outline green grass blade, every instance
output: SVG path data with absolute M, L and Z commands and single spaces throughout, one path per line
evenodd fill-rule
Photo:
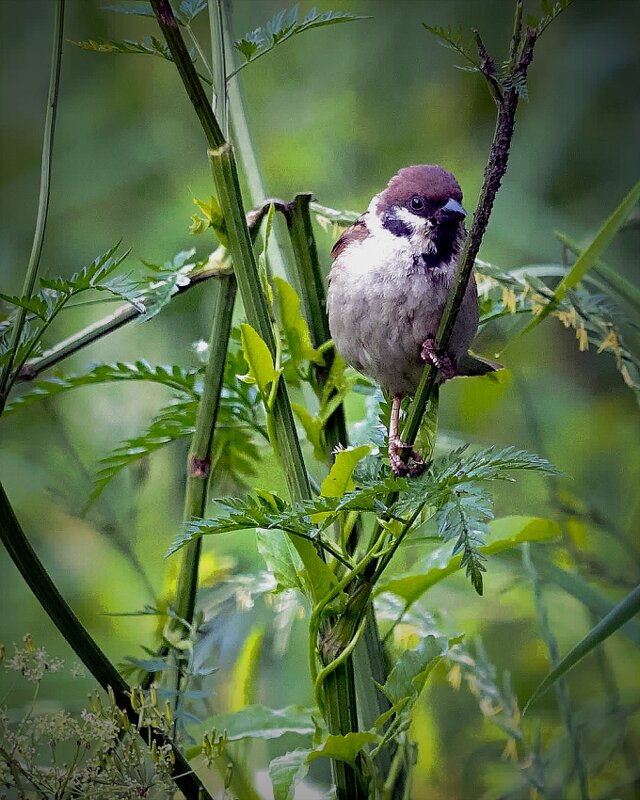
M 639 584 L 596 625 L 590 631 L 558 664 L 544 679 L 534 691 L 524 708 L 523 713 L 543 694 L 590 652 L 614 633 L 640 611 L 640 584 Z
M 633 208 L 640 198 L 640 180 L 635 185 L 603 225 L 589 245 L 578 258 L 567 275 L 560 281 L 550 301 L 542 310 L 523 330 L 521 335 L 529 332 L 539 325 L 565 295 L 567 290 L 575 287 L 596 262 L 602 253 L 611 242 L 622 226 Z

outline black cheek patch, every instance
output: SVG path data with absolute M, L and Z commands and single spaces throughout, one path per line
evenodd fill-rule
M 408 238 L 412 235 L 413 231 L 411 226 L 396 216 L 394 210 L 385 212 L 382 222 L 383 227 L 395 236 Z

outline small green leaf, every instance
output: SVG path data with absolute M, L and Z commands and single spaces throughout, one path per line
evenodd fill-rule
M 154 18 L 154 12 L 149 2 L 136 2 L 135 0 L 131 0 L 128 2 L 122 2 L 100 6 L 102 10 L 118 13 L 142 16 Z
M 274 281 L 278 296 L 278 304 L 281 322 L 291 357 L 296 364 L 307 360 L 319 365 L 325 365 L 323 354 L 314 348 L 311 341 L 308 325 L 301 312 L 300 308 L 301 304 L 300 297 L 292 286 L 282 278 L 275 276 Z
M 209 204 L 194 197 L 193 202 L 199 209 L 203 216 L 193 215 L 192 220 L 191 233 L 199 233 L 208 228 L 213 228 L 215 234 L 221 244 L 228 248 L 228 239 L 223 215 L 219 203 L 215 197 L 211 196 Z
M 269 765 L 269 774 L 273 787 L 274 800 L 294 800 L 296 786 L 306 777 L 309 769 L 308 759 L 310 750 L 296 749 L 272 760 Z
M 335 461 L 329 473 L 322 483 L 321 488 L 321 495 L 324 497 L 341 497 L 353 489 L 354 485 L 352 479 L 353 472 L 358 463 L 367 455 L 371 452 L 371 447 L 367 445 L 359 445 L 361 446 L 347 448 L 336 453 Z
M 312 415 L 305 406 L 295 402 L 291 402 L 291 407 L 305 431 L 307 438 L 313 447 L 314 457 L 318 460 L 324 462 L 326 455 L 324 449 L 324 427 L 321 419 L 317 416 Z
M 271 353 L 267 345 L 251 325 L 244 322 L 241 326 L 241 339 L 243 355 L 247 363 L 251 380 L 257 384 L 265 403 L 270 395 L 269 386 L 279 378 L 279 373 L 275 368 Z
M 419 643 L 414 649 L 405 651 L 391 671 L 383 689 L 384 693 L 394 705 L 409 697 L 410 702 L 415 702 L 429 675 L 447 649 L 447 642 L 440 641 L 433 636 L 428 636 Z
M 640 585 L 638 585 L 597 624 L 590 631 L 557 665 L 537 687 L 524 708 L 523 713 L 545 692 L 596 647 L 619 629 L 634 616 L 640 612 Z
M 260 628 L 253 628 L 247 636 L 233 667 L 234 680 L 229 692 L 228 705 L 231 712 L 236 712 L 251 705 L 256 700 L 256 680 L 259 673 L 259 663 L 264 635 L 264 630 Z
M 310 752 L 307 758 L 308 763 L 320 757 L 325 757 L 344 761 L 354 766 L 358 755 L 367 744 L 378 742 L 379 737 L 371 732 L 351 732 L 343 735 L 339 735 L 329 734 L 324 743 L 319 747 Z
M 305 583 L 302 577 L 304 566 L 300 556 L 286 534 L 278 530 L 256 529 L 256 535 L 257 549 L 262 556 L 268 569 L 274 576 L 277 582 L 276 593 L 290 589 L 296 589 L 304 593 L 305 589 Z

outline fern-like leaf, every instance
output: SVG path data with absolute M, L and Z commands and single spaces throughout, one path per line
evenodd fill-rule
M 482 71 L 480 62 L 475 53 L 473 42 L 470 40 L 465 40 L 465 36 L 462 28 L 452 29 L 451 26 L 446 27 L 440 26 L 432 26 L 422 22 L 423 27 L 430 33 L 440 40 L 442 45 L 460 54 L 471 66 L 471 71 Z
M 39 400 L 78 388 L 96 384 L 126 381 L 146 381 L 161 384 L 193 398 L 197 398 L 196 381 L 200 371 L 187 369 L 176 365 L 170 366 L 151 366 L 145 361 L 141 360 L 134 363 L 99 364 L 86 372 L 74 375 L 52 377 L 30 384 L 28 391 L 10 402 L 4 410 L 7 414 L 21 409 Z
M 198 262 L 192 260 L 195 255 L 195 248 L 176 253 L 172 261 L 166 263 L 162 266 L 145 261 L 142 262 L 149 272 L 143 280 L 138 281 L 137 286 L 138 290 L 144 292 L 144 303 L 146 308 L 145 321 L 150 319 L 160 312 L 170 301 L 180 288 L 189 284 L 191 275 L 198 266 Z
M 294 36 L 311 29 L 369 18 L 369 17 L 346 12 L 339 12 L 329 11 L 319 14 L 314 7 L 302 20 L 298 22 L 298 5 L 288 9 L 281 10 L 262 27 L 257 28 L 247 33 L 240 39 L 234 42 L 234 46 L 244 57 L 246 61 L 227 77 L 232 77 L 251 62 L 271 51 L 278 45 Z

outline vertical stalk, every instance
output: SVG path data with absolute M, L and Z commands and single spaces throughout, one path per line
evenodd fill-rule
M 254 253 L 246 222 L 232 143 L 226 141 L 197 76 L 168 0 L 151 0 L 153 10 L 209 144 L 209 155 L 219 203 L 222 211 L 229 243 L 229 249 L 243 303 L 248 320 L 275 356 L 275 342 L 266 301 L 262 292 Z M 284 380 L 279 381 L 272 411 L 278 449 L 292 499 L 298 501 L 309 499 L 311 495 L 310 485 L 303 459 Z M 344 762 L 331 760 L 339 800 L 359 800 L 364 797 L 362 784 L 352 766 Z M 313 571 L 318 552 L 311 543 L 294 536 L 292 541 L 308 570 Z M 348 692 L 342 692 L 339 698 L 330 702 L 337 708 L 345 702 Z M 346 733 L 350 730 L 342 728 L 343 720 L 335 720 L 336 732 Z M 317 603 L 321 598 L 315 597 L 312 602 Z M 343 676 L 336 680 L 345 681 Z
M 248 126 L 241 85 L 242 78 L 238 75 L 227 82 L 229 106 L 229 115 L 232 132 L 243 174 L 247 182 L 250 198 L 254 206 L 262 204 L 269 195 L 263 178 L 253 140 Z M 286 273 L 285 243 L 280 222 L 275 218 L 269 241 L 268 248 L 269 262 L 274 274 L 285 277 Z M 228 72 L 233 71 L 234 59 L 232 27 L 231 0 L 223 0 L 222 20 L 227 58 Z
M 203 381 L 203 391 L 197 414 L 196 426 L 187 460 L 187 478 L 185 494 L 183 520 L 188 521 L 195 518 L 202 518 L 205 514 L 211 463 L 210 458 L 213 439 L 225 369 L 226 357 L 237 286 L 234 273 L 228 272 L 214 279 L 214 296 L 212 306 L 213 321 L 209 343 L 208 358 Z M 197 539 L 185 547 L 179 575 L 176 604 L 176 612 L 179 618 L 191 623 L 194 615 L 201 541 Z
M 50 200 L 51 160 L 54 140 L 62 51 L 64 19 L 65 0 L 57 0 L 55 8 L 53 38 L 48 95 L 44 129 L 39 196 L 36 225 L 31 251 L 22 292 L 23 296 L 31 296 L 36 282 L 44 238 Z M 0 374 L 0 415 L 4 409 L 11 386 L 11 372 L 28 311 L 20 306 L 17 310 L 10 345 L 10 355 Z
M 300 294 L 303 314 L 309 326 L 313 346 L 318 347 L 330 338 L 326 306 L 325 282 L 320 265 L 310 212 L 311 193 L 299 193 L 288 207 L 287 221 L 294 257 L 294 265 L 296 284 Z M 363 731 L 372 728 L 379 716 L 390 708 L 389 702 L 375 684 L 385 685 L 388 673 L 384 648 L 379 636 L 373 605 L 370 601 L 367 606 L 365 627 L 352 656 L 345 662 L 345 667 L 352 671 L 357 702 L 351 706 L 345 705 L 343 714 L 352 713 L 352 717 L 349 721 L 352 730 L 356 730 L 360 719 Z M 328 420 L 325 430 L 325 436 L 328 462 L 332 461 L 332 453 L 337 445 L 348 446 L 344 408 L 341 404 Z M 387 775 L 392 767 L 393 746 L 382 748 L 377 756 L 376 763 L 381 775 Z M 350 536 L 354 550 L 363 530 L 359 517 Z M 316 375 L 319 385 L 323 385 L 331 365 L 330 360 L 326 367 L 316 367 Z M 394 797 L 400 797 L 405 783 L 404 775 L 400 774 L 394 784 Z M 330 350 L 324 357 L 331 360 L 332 355 Z
M 294 255 L 294 282 L 300 295 L 303 315 L 308 323 L 312 344 L 317 348 L 331 338 L 326 311 L 325 280 L 321 271 L 309 208 L 312 198 L 311 193 L 299 193 L 288 207 L 287 222 Z M 336 446 L 341 444 L 345 447 L 348 443 L 344 409 L 341 404 L 329 419 L 325 428 L 326 449 L 329 460 Z M 316 376 L 320 387 L 324 386 L 333 358 L 333 353 L 327 353 L 325 357 L 327 361 L 326 367 L 316 367 Z

